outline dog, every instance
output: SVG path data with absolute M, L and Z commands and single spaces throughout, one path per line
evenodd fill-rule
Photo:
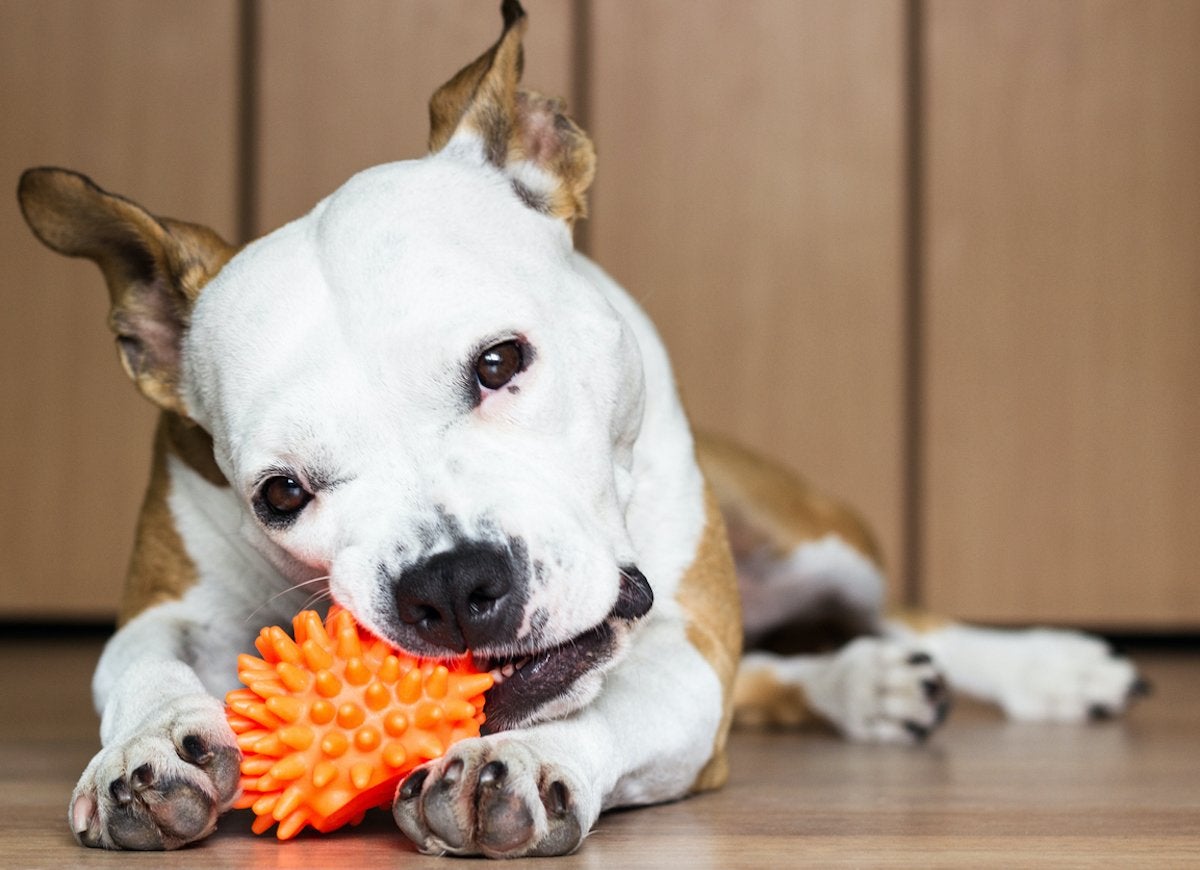
M 727 777 L 726 738 L 734 719 L 751 724 L 828 723 L 853 739 L 906 744 L 923 741 L 945 718 L 952 690 L 994 701 L 1015 717 L 1070 720 L 1121 713 L 1142 685 L 1133 666 L 1095 638 L 1065 631 L 993 631 L 934 620 L 885 618 L 878 548 L 855 513 L 732 443 L 691 434 L 667 357 L 651 323 L 627 294 L 571 244 L 594 170 L 594 148 L 559 102 L 519 88 L 526 15 L 515 0 L 505 0 L 500 40 L 432 96 L 429 156 L 360 172 L 302 218 L 237 250 L 203 226 L 162 218 L 70 171 L 39 167 L 21 176 L 19 202 L 34 233 L 57 253 L 94 259 L 106 279 L 121 365 L 140 391 L 161 409 L 150 478 L 116 631 L 93 678 L 103 746 L 84 770 L 69 804 L 68 823 L 82 845 L 115 849 L 173 849 L 208 836 L 238 795 L 240 754 L 219 699 L 236 684 L 236 653 L 250 650 L 258 625 L 284 621 L 313 602 L 337 602 L 377 635 L 417 655 L 472 659 L 494 674 L 483 737 L 462 741 L 403 781 L 392 806 L 397 826 L 425 853 L 506 857 L 565 854 L 577 848 L 605 809 L 672 800 L 721 785 Z M 802 652 L 779 650 L 783 626 L 791 639 L 836 643 Z

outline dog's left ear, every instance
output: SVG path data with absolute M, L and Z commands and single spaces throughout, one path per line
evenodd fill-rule
M 480 150 L 484 159 L 509 175 L 514 191 L 532 208 L 563 219 L 569 224 L 586 215 L 586 193 L 595 172 L 595 152 L 589 137 L 565 113 L 564 101 L 517 89 L 523 66 L 522 39 L 529 19 L 517 0 L 503 0 L 504 31 L 495 45 L 442 86 L 430 99 L 430 151 L 459 147 Z
M 237 251 L 207 227 L 152 215 L 126 198 L 105 191 L 84 175 L 64 169 L 43 166 L 22 173 L 18 193 L 22 212 L 35 235 L 50 248 L 66 256 L 90 258 L 100 267 L 108 284 L 110 299 L 109 325 L 116 337 L 122 366 L 140 391 L 161 408 L 187 416 L 179 389 L 182 340 L 190 322 L 191 311 L 203 287 Z

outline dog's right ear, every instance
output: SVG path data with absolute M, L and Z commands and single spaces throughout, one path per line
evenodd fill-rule
M 68 256 L 89 258 L 99 265 L 107 282 L 111 302 L 108 324 L 116 336 L 122 365 L 142 393 L 164 409 L 187 415 L 178 389 L 182 338 L 189 324 L 192 308 L 203 287 L 237 250 L 209 228 L 153 216 L 135 203 L 107 192 L 79 173 L 55 168 L 35 168 L 22 174 L 18 194 L 24 217 L 36 236 L 51 249 Z

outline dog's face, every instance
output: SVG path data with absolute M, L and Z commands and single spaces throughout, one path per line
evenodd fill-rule
M 489 728 L 503 728 L 575 709 L 598 691 L 601 673 L 617 659 L 630 624 L 650 610 L 653 592 L 636 566 L 624 519 L 632 488 L 630 466 L 643 408 L 642 366 L 633 334 L 574 262 L 569 227 L 581 212 L 595 162 L 591 144 L 555 101 L 517 90 L 525 19 L 517 3 L 505 3 L 505 31 L 496 45 L 440 89 L 431 100 L 431 156 L 362 172 L 301 219 L 236 252 L 206 228 L 153 216 L 74 173 L 33 169 L 21 179 L 21 203 L 33 231 L 56 251 L 97 261 L 113 297 L 110 319 L 126 370 L 145 394 L 169 412 L 191 418 L 211 436 L 213 458 L 244 507 L 246 536 L 294 583 L 321 583 L 369 629 L 413 652 L 433 656 L 472 654 L 501 677 L 488 699 Z
M 190 414 L 213 436 L 218 464 L 244 501 L 250 538 L 296 581 L 328 574 L 331 594 L 373 631 L 416 653 L 517 661 L 534 656 L 511 680 L 538 705 L 593 688 L 577 679 L 614 654 L 625 620 L 648 607 L 622 517 L 630 494 L 629 464 L 641 414 L 641 363 L 635 341 L 621 318 L 572 265 L 570 234 L 564 222 L 531 209 L 515 194 L 506 174 L 449 150 L 422 160 L 381 166 L 356 176 L 307 216 L 245 248 L 204 288 L 184 344 L 183 388 Z

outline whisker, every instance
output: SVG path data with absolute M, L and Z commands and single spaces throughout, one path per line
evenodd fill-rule
M 271 605 L 281 597 L 316 583 L 327 583 L 331 576 L 327 574 L 291 585 L 273 595 L 252 611 L 244 618 L 247 622 L 260 612 Z M 310 600 L 319 601 L 322 596 L 329 596 L 328 588 L 317 592 Z
M 312 609 L 318 603 L 325 600 L 332 600 L 332 596 L 329 590 L 325 589 L 310 596 L 300 608 L 300 611 Z

